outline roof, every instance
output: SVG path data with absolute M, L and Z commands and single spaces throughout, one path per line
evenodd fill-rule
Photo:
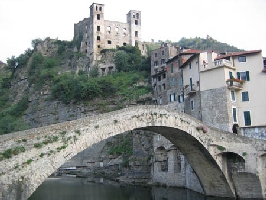
M 229 53 L 225 55 L 221 55 L 215 58 L 214 60 L 217 60 L 230 57 L 244 55 L 250 54 L 259 53 L 262 51 L 260 50 L 250 50 L 252 51 L 237 52 L 235 52 Z
M 189 50 L 182 52 L 173 57 L 168 59 L 166 63 L 172 62 L 174 60 L 179 57 L 183 55 L 195 54 L 203 52 L 201 51 L 203 50 L 190 49 Z
M 181 68 L 182 68 L 187 64 L 193 59 L 201 53 L 195 53 L 195 54 L 188 58 L 180 67 Z

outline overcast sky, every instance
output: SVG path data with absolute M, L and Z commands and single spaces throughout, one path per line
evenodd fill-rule
M 126 22 L 126 15 L 130 9 L 142 11 L 142 41 L 152 41 L 150 39 L 178 41 L 182 37 L 190 38 L 199 37 L 205 38 L 209 35 L 220 42 L 224 42 L 242 49 L 249 50 L 262 49 L 263 56 L 266 56 L 266 0 L 172 0 L 156 1 L 134 0 L 130 1 L 124 0 L 101 0 L 94 2 L 105 4 L 105 20 Z M 24 50 L 31 47 L 31 40 L 38 38 L 45 39 L 46 37 L 57 38 L 61 40 L 72 40 L 74 32 L 74 24 L 89 16 L 89 8 L 93 1 L 87 0 L 0 0 L 0 60 L 5 62 L 7 58 L 13 55 L 17 56 L 24 52 Z

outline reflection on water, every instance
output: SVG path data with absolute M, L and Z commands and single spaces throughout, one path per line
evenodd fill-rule
M 207 198 L 199 194 L 186 189 L 168 188 L 160 187 L 146 188 L 129 186 L 127 187 L 120 187 L 119 185 L 99 184 L 88 182 L 87 179 L 66 178 L 60 179 L 47 179 L 33 194 L 28 200 L 93 200 L 178 200 L 228 200 L 230 199 L 216 198 Z

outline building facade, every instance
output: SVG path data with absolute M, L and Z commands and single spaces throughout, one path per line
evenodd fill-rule
M 167 71 L 166 62 L 171 58 L 178 54 L 178 48 L 170 44 L 164 43 L 162 43 L 160 48 L 152 51 L 151 54 L 151 68 L 152 86 L 154 91 L 154 95 L 153 99 L 156 104 L 163 105 L 167 104 L 167 95 L 166 91 L 169 86 L 169 82 L 167 77 Z
M 234 124 L 240 127 L 255 126 L 265 126 L 266 122 L 266 107 L 264 103 L 266 100 L 266 95 L 258 90 L 258 86 L 266 85 L 265 72 L 265 60 L 261 54 L 261 50 L 258 50 L 225 54 L 220 54 L 210 51 L 184 50 L 180 50 L 176 56 L 167 59 L 165 73 L 163 82 L 166 86 L 163 90 L 159 88 L 159 94 L 154 86 L 154 94 L 155 98 L 163 99 L 162 104 L 167 105 L 172 108 L 188 114 L 202 121 L 208 125 L 227 131 L 231 132 Z M 153 78 L 153 84 L 160 79 L 154 75 L 153 69 L 150 70 Z M 154 61 L 152 61 L 150 66 L 154 66 Z
M 144 56 L 146 53 L 145 47 L 141 42 L 141 11 L 130 10 L 127 15 L 127 23 L 105 20 L 104 15 L 104 4 L 93 3 L 90 7 L 90 14 L 89 18 L 85 18 L 81 21 L 74 25 L 74 41 L 77 45 L 77 49 L 81 52 L 86 53 L 90 60 L 90 65 L 94 65 L 96 62 L 101 60 L 101 51 L 104 49 L 114 49 L 118 46 L 125 46 L 129 45 L 134 46 L 138 46 Z

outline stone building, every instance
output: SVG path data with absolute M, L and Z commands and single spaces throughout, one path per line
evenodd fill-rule
M 178 52 L 178 48 L 176 47 L 166 43 L 162 43 L 160 48 L 152 51 L 151 54 L 151 70 L 152 84 L 154 91 L 154 97 L 153 99 L 156 104 L 166 104 L 167 100 L 166 91 L 167 86 L 168 88 L 169 82 L 167 81 L 166 74 L 167 70 L 166 66 L 166 62 L 167 62 L 169 58 L 174 57 Z
M 158 183 L 169 186 L 184 187 L 200 193 L 204 193 L 199 180 L 196 174 L 181 151 L 176 147 L 168 140 L 164 137 L 159 134 L 155 134 L 153 138 L 153 146 L 154 152 L 152 170 L 152 182 Z
M 141 11 L 130 10 L 127 15 L 127 22 L 125 23 L 122 22 L 105 20 L 104 13 L 104 4 L 93 3 L 90 7 L 90 14 L 89 18 L 85 18 L 81 21 L 74 25 L 74 41 L 78 50 L 85 53 L 89 57 L 90 61 L 90 66 L 95 64 L 102 59 L 101 54 L 102 49 L 114 49 L 118 46 L 128 46 L 126 45 L 136 46 L 137 45 L 140 49 L 143 55 L 147 54 L 146 53 L 145 45 L 141 41 Z M 100 68 L 104 68 L 104 72 L 114 70 L 114 67 L 112 63 L 107 63 Z

